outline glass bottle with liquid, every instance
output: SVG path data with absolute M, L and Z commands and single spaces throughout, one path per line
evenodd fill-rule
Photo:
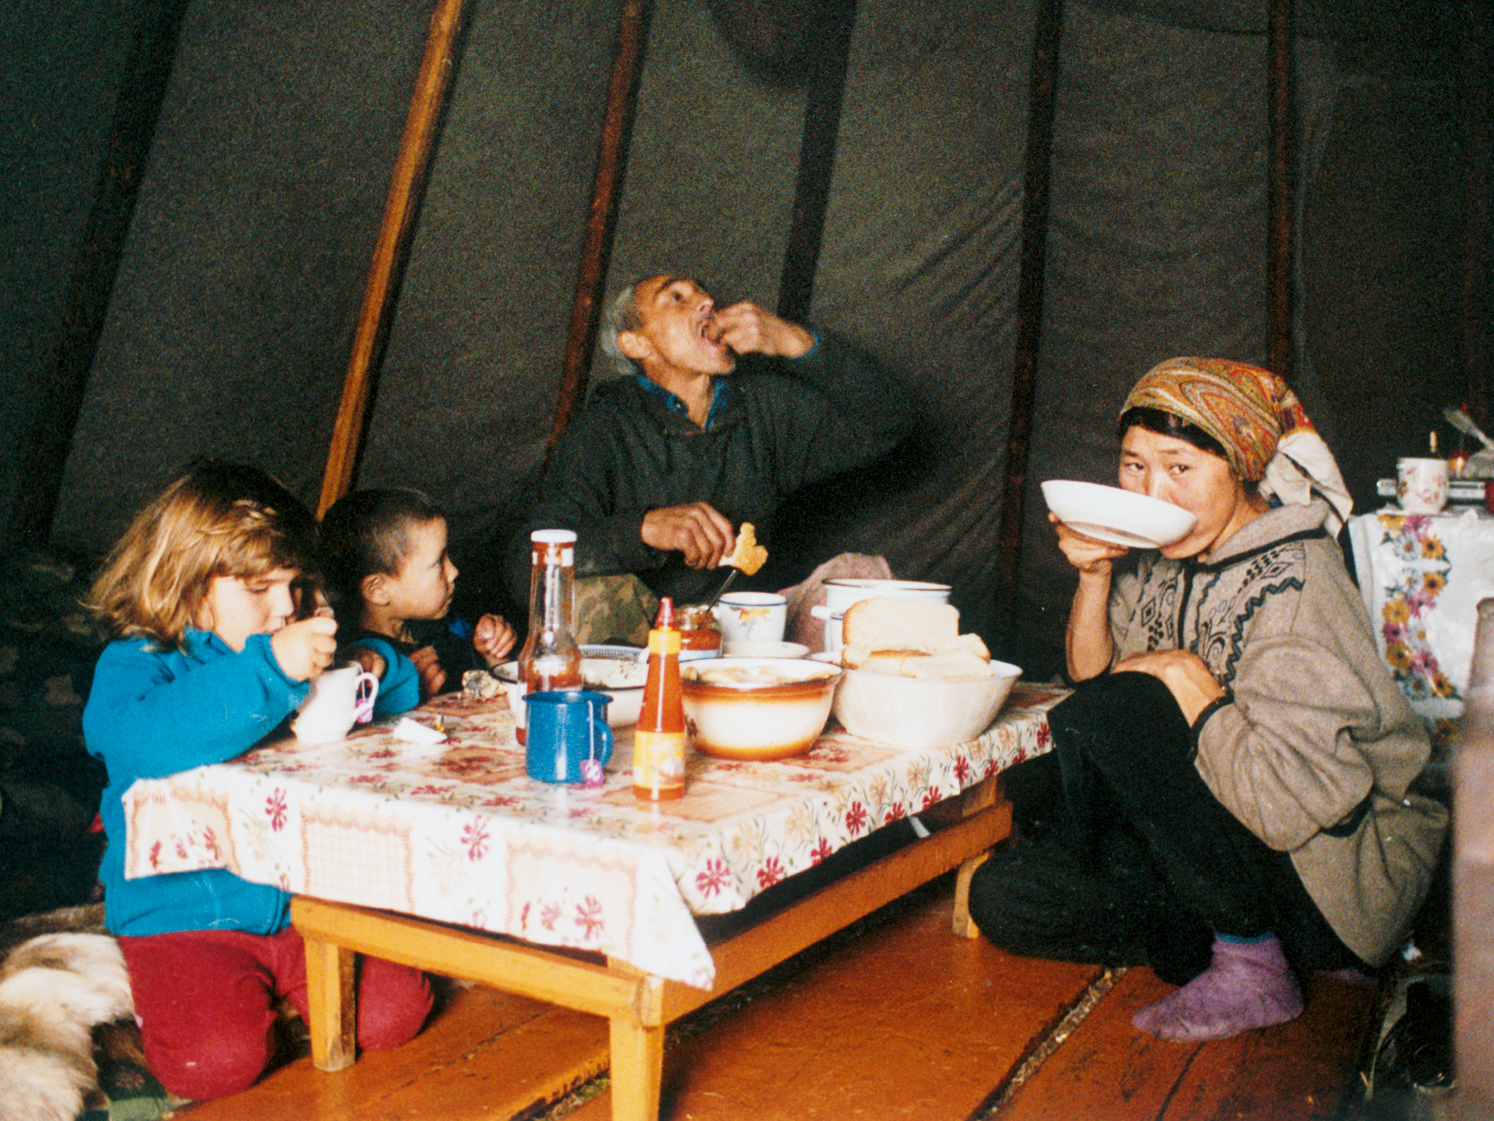
M 526 693 L 579 688 L 582 684 L 582 652 L 574 636 L 574 552 L 576 533 L 570 530 L 546 529 L 531 533 L 531 554 L 532 566 L 528 634 L 518 660 L 517 673 Z M 520 719 L 515 734 L 521 744 L 527 741 L 525 722 Z
M 638 798 L 653 801 L 673 800 L 684 796 L 686 735 L 680 674 L 681 631 L 674 625 L 673 599 L 663 596 L 655 626 L 648 635 L 648 671 L 640 713 L 634 734 L 633 763 L 634 793 Z

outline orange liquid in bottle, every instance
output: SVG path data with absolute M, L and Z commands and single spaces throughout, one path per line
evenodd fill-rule
M 654 801 L 678 799 L 684 795 L 686 736 L 679 666 L 682 633 L 673 627 L 673 603 L 667 596 L 662 600 L 656 627 L 648 635 L 648 672 L 640 714 L 634 735 L 633 770 L 634 793 L 639 798 Z

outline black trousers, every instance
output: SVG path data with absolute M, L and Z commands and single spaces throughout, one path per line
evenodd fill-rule
M 1287 854 L 1272 850 L 1240 824 L 1213 795 L 1195 770 L 1191 729 L 1166 686 L 1152 675 L 1124 672 L 1088 680 L 1049 714 L 1054 750 L 1003 773 L 1003 788 L 1014 803 L 1017 838 L 978 869 L 971 883 L 970 910 L 981 931 L 996 945 L 1021 955 L 1113 965 L 1148 965 L 1170 983 L 1183 984 L 1208 966 L 1214 934 L 1248 937 L 1273 932 L 1299 969 L 1326 970 L 1362 965 L 1335 935 L 1306 892 Z

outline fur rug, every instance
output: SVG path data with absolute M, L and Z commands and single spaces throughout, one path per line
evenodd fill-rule
M 134 1016 L 131 995 L 124 963 L 115 939 L 102 933 L 53 932 L 34 937 L 13 948 L 0 966 L 0 1121 L 74 1121 L 83 1110 L 85 1098 L 97 1085 L 98 1071 L 94 1055 L 93 1027 Z

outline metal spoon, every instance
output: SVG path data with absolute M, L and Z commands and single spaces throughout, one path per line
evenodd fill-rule
M 1449 407 L 1443 410 L 1443 415 L 1445 420 L 1460 431 L 1478 438 L 1487 448 L 1494 449 L 1494 441 L 1484 434 L 1466 413 L 1461 409 Z

